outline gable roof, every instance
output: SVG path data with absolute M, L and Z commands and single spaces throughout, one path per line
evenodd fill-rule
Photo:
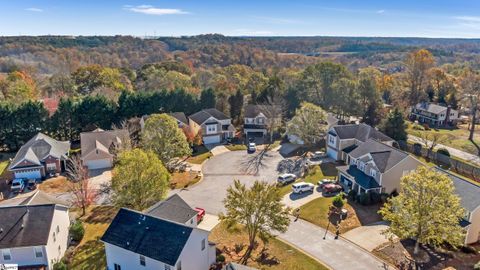
M 42 191 L 37 189 L 36 191 L 28 193 L 20 194 L 13 198 L 2 201 L 0 201 L 0 207 L 19 206 L 26 205 L 30 206 L 35 205 L 58 204 L 56 205 L 68 206 L 69 204 L 62 200 L 56 198 Z
M 211 117 L 212 117 L 218 120 L 226 120 L 231 118 L 229 117 L 222 112 L 214 108 L 208 108 L 210 109 L 205 109 L 198 112 L 194 114 L 189 116 L 190 119 L 196 123 L 200 125 L 204 123 L 205 121 Z
M 197 211 L 190 207 L 178 194 L 174 194 L 165 200 L 157 203 L 148 209 L 146 213 L 152 216 L 181 223 L 185 223 L 190 220 L 197 215 Z
M 20 148 L 10 165 L 9 169 L 22 168 L 17 164 L 23 160 L 27 160 L 32 163 L 36 165 L 41 165 L 41 161 L 48 156 L 52 156 L 59 159 L 66 159 L 68 152 L 70 149 L 70 142 L 66 141 L 58 141 L 42 133 L 38 133 Z
M 97 129 L 91 132 L 84 132 L 80 134 L 81 143 L 81 147 L 82 159 L 88 155 L 95 150 L 99 150 L 103 152 L 109 153 L 109 149 L 112 143 L 121 143 L 121 139 L 129 136 L 128 131 L 123 129 L 113 130 L 106 131 L 101 129 Z
M 408 154 L 400 150 L 388 145 L 378 141 L 371 139 L 361 144 L 355 149 L 348 154 L 354 158 L 359 158 L 367 154 L 371 155 L 372 159 L 376 166 L 382 173 L 387 171 L 397 164 L 401 161 L 409 156 Z
M 462 207 L 471 213 L 480 206 L 480 186 L 474 184 L 464 179 L 438 167 L 434 167 L 438 171 L 444 173 L 452 180 L 455 191 L 461 200 Z
M 172 112 L 174 113 L 169 113 L 169 115 L 173 117 L 180 122 L 184 124 L 188 124 L 188 120 L 186 116 L 183 112 Z
M 121 208 L 100 240 L 102 241 L 150 258 L 154 259 L 172 266 L 176 264 L 181 253 L 189 238 L 191 233 L 194 229 L 190 227 L 144 214 L 133 210 Z
M 447 107 L 436 104 L 424 102 L 423 103 L 419 103 L 415 105 L 415 107 L 418 111 L 419 110 L 427 111 L 434 114 L 438 114 L 446 110 L 447 108 Z
M 55 204 L 51 204 L 47 205 L 21 206 L 4 207 L 0 208 L 0 216 L 2 217 L 0 220 L 0 249 L 5 248 L 36 246 L 41 246 L 47 244 L 55 208 Z
M 361 122 L 360 124 L 336 125 L 332 127 L 337 135 L 341 139 L 356 139 L 360 141 L 364 142 L 371 138 L 381 141 L 392 141 L 394 140 L 381 132 L 370 126 Z

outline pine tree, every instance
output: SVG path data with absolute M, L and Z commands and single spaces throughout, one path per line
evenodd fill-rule
M 406 141 L 407 137 L 406 128 L 406 126 L 403 115 L 400 110 L 396 107 L 394 110 L 389 113 L 387 118 L 383 123 L 381 129 L 383 133 L 384 133 L 391 138 L 397 141 Z

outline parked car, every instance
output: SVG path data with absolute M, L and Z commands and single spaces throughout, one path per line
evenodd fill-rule
M 337 182 L 336 181 L 332 179 L 323 179 L 319 181 L 318 182 L 318 186 L 323 189 L 324 186 L 328 184 L 332 184 Z
M 295 181 L 297 177 L 295 174 L 287 173 L 280 175 L 277 180 L 278 183 L 282 185 L 286 185 L 287 184 Z
M 248 152 L 255 152 L 256 150 L 256 144 L 254 142 L 250 142 L 248 145 L 248 149 L 247 147 Z
M 331 183 L 333 184 L 325 184 L 322 189 L 322 192 L 326 194 L 326 195 L 330 195 L 335 194 L 342 191 L 343 189 L 344 188 L 340 185 L 336 184 Z
M 314 184 L 304 182 L 300 182 L 292 185 L 292 192 L 295 193 L 300 193 L 312 191 L 313 192 L 315 186 L 314 185 Z
M 313 153 L 312 158 L 313 159 L 319 159 L 325 156 L 325 153 L 322 151 L 317 151 Z
M 195 211 L 197 211 L 197 224 L 201 222 L 202 221 L 204 217 L 206 212 L 205 211 L 203 208 L 195 207 Z
M 37 187 L 37 183 L 36 179 L 29 179 L 27 184 L 27 188 L 30 190 L 35 190 Z
M 14 179 L 12 182 L 11 187 L 11 191 L 14 193 L 22 193 L 24 191 L 26 184 L 26 183 L 25 179 Z

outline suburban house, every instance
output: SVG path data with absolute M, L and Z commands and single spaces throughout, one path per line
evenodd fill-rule
M 268 119 L 271 118 L 271 113 L 268 113 L 274 111 L 272 108 L 273 105 L 262 105 L 248 104 L 244 109 L 244 128 L 243 126 L 244 133 L 247 138 L 251 136 L 260 137 L 266 136 L 269 122 L 277 120 L 281 118 L 280 114 L 274 119 Z
M 214 108 L 205 109 L 194 114 L 189 117 L 189 124 L 195 134 L 201 131 L 202 139 L 204 144 L 211 144 L 220 143 L 225 140 L 234 137 L 235 133 L 235 129 L 231 122 L 231 118 L 227 116 L 222 112 Z
M 4 201 L 0 208 L 0 251 L 0 265 L 5 264 L 18 264 L 19 269 L 51 270 L 56 262 L 60 261 L 64 254 L 68 246 L 69 238 L 69 227 L 70 223 L 68 207 L 45 194 L 39 191 L 21 201 L 3 203 L 11 200 Z
M 391 193 L 399 190 L 401 177 L 413 171 L 422 164 L 419 160 L 400 150 L 382 142 L 373 139 L 369 139 L 347 154 L 346 166 L 337 167 L 339 184 L 340 183 L 346 192 L 353 190 L 358 194 L 370 192 L 383 193 Z
M 334 160 L 340 160 L 347 161 L 346 159 L 349 152 L 350 152 L 363 143 L 370 139 L 374 139 L 391 145 L 394 141 L 394 140 L 372 127 L 363 123 L 358 124 L 338 125 L 331 126 L 327 133 L 327 155 Z
M 106 131 L 101 129 L 97 129 L 91 132 L 84 132 L 80 134 L 81 144 L 81 158 L 84 165 L 88 167 L 88 169 L 106 169 L 112 167 L 116 149 L 122 145 L 122 142 L 129 138 L 129 134 L 127 130 L 119 129 L 121 130 L 112 130 Z
M 480 241 L 480 186 L 473 183 L 458 176 L 454 175 L 449 172 L 438 167 L 436 167 L 437 170 L 444 173 L 450 177 L 453 183 L 455 190 L 456 194 L 460 197 L 462 207 L 465 209 L 466 213 L 464 219 L 460 221 L 460 225 L 466 230 L 465 244 L 472 244 Z
M 182 128 L 189 125 L 188 119 L 184 113 L 182 112 L 175 112 L 167 114 L 176 119 L 179 128 Z M 149 115 L 145 115 L 140 118 L 140 124 L 141 130 L 143 130 L 145 125 L 146 120 L 151 116 Z
M 68 142 L 58 141 L 42 133 L 38 133 L 20 148 L 16 155 L 10 164 L 9 169 L 14 175 L 15 178 L 40 179 L 51 173 L 59 173 L 65 170 L 65 163 L 68 157 L 68 153 L 70 149 L 70 143 Z
M 457 122 L 461 120 L 459 116 L 459 112 L 453 109 L 449 106 L 443 106 L 436 104 L 425 102 L 417 104 L 411 108 L 410 116 L 410 120 L 413 121 L 418 120 L 419 123 L 424 123 L 429 125 L 433 127 L 449 127 L 456 126 Z
M 197 227 L 197 211 L 188 205 L 178 194 L 174 194 L 168 198 L 163 201 L 157 203 L 145 211 L 149 215 L 162 219 L 170 220 L 178 223 L 193 227 Z
M 337 124 L 340 121 L 331 113 L 327 113 L 327 117 L 326 121 L 327 125 L 327 130 L 330 130 L 330 128 Z M 305 144 L 304 143 L 304 141 L 299 138 L 298 135 L 294 134 L 287 134 L 287 136 L 290 142 L 294 144 L 301 145 Z
M 107 263 L 107 269 L 116 270 L 156 269 L 169 270 L 206 270 L 216 261 L 216 252 L 215 245 L 208 242 L 209 231 L 188 225 L 183 222 L 187 216 L 174 217 L 175 219 L 180 218 L 182 223 L 162 218 L 165 213 L 161 210 L 157 213 L 151 209 L 152 214 L 139 212 L 133 210 L 121 208 L 101 239 L 104 243 Z

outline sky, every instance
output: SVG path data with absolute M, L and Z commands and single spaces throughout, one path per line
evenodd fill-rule
M 120 35 L 147 36 L 176 36 L 215 33 L 233 36 L 358 36 L 480 38 L 480 0 L 378 0 L 374 1 L 364 0 L 292 0 L 288 1 L 252 0 L 179 0 L 175 1 L 135 0 L 77 0 L 0 0 L 0 36 L 33 35 Z

